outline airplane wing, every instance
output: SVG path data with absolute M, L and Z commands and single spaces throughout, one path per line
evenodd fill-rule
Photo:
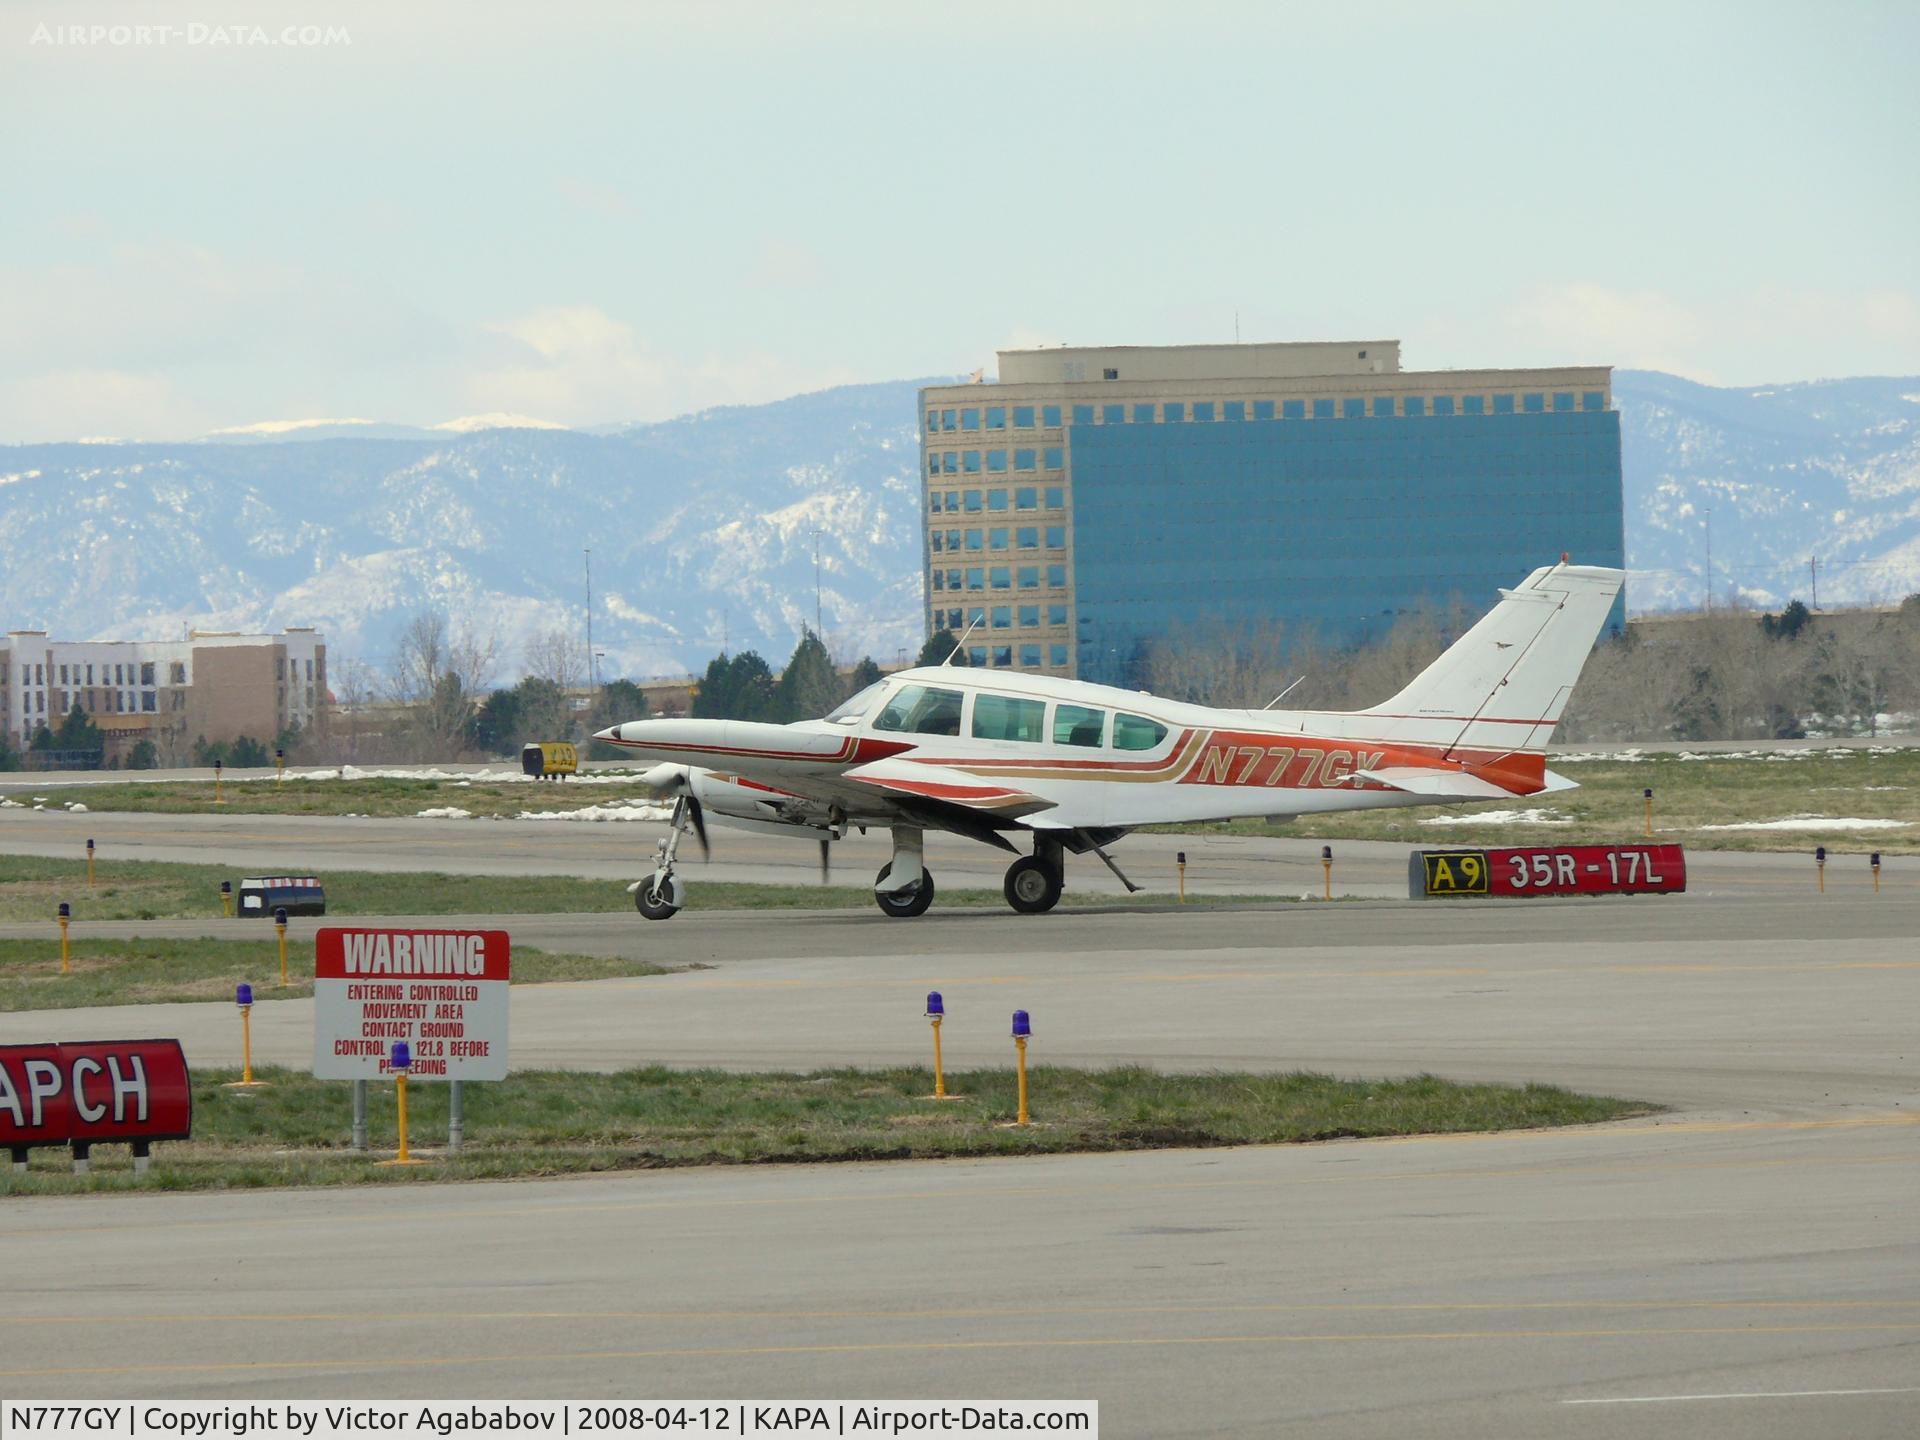
M 1511 786 L 1463 770 L 1419 767 L 1383 767 L 1352 772 L 1355 779 L 1378 784 L 1413 795 L 1440 800 L 1507 799 L 1576 788 L 1578 784 L 1552 771 L 1544 771 L 1541 784 L 1527 782 Z
M 845 772 L 841 778 L 904 800 L 935 802 L 944 806 L 954 806 L 983 817 L 1013 819 L 1056 807 L 1056 803 L 1021 790 L 944 766 L 878 762 Z

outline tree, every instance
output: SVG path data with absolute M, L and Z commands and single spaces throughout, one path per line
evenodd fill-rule
M 528 639 L 522 647 L 526 675 L 546 680 L 563 691 L 580 687 L 585 683 L 589 670 L 585 645 L 578 637 L 565 630 L 556 629 Z
M 604 684 L 595 697 L 593 706 L 589 712 L 588 729 L 590 734 L 622 723 L 646 718 L 650 708 L 646 693 L 631 680 L 619 679 Z M 593 741 L 589 746 L 586 759 L 595 760 L 618 760 L 624 758 L 623 752 L 604 741 Z
M 235 738 L 230 749 L 230 757 L 227 763 L 237 768 L 263 768 L 272 764 L 272 757 L 265 743 L 253 737 L 243 735 Z
M 53 732 L 42 721 L 35 729 L 30 739 L 28 749 L 34 753 L 42 753 L 56 749 Z
M 878 664 L 870 657 L 864 657 L 853 667 L 849 695 L 856 694 L 872 685 L 880 682 L 885 677 Z
M 511 755 L 517 752 L 522 732 L 518 694 L 516 690 L 495 690 L 477 709 L 474 724 L 474 743 L 484 752 L 495 755 Z
M 468 625 L 452 626 L 444 612 L 428 611 L 417 613 L 402 631 L 396 651 L 391 679 L 394 698 L 408 708 L 407 747 L 419 760 L 455 758 L 472 745 L 472 723 L 479 695 L 487 689 L 495 662 L 497 636 L 482 636 Z
M 766 661 L 750 650 L 733 657 L 715 656 L 694 695 L 693 714 L 695 718 L 725 718 L 762 721 L 774 719 L 776 710 L 773 675 Z
M 964 649 L 955 654 L 958 641 L 950 630 L 942 628 L 931 635 L 923 645 L 915 662 L 919 666 L 936 666 L 946 663 L 949 655 L 953 655 L 953 664 L 963 666 L 969 663 Z
M 1760 622 L 1762 631 L 1769 639 L 1795 639 L 1813 618 L 1812 613 L 1800 600 L 1794 599 L 1785 607 L 1777 618 L 1771 613 L 1763 615 Z
M 520 681 L 514 692 L 522 741 L 570 741 L 575 738 L 575 718 L 570 698 L 559 684 L 548 678 L 530 675 Z
M 158 768 L 158 752 L 153 740 L 143 738 L 134 745 L 128 755 L 125 768 L 133 770 L 149 770 Z
M 97 755 L 104 751 L 104 734 L 84 713 L 77 699 L 55 734 L 53 748 L 63 751 L 92 752 Z M 95 768 L 100 763 L 96 759 Z
M 13 744 L 11 737 L 5 729 L 0 728 L 0 772 L 20 770 L 21 766 L 21 758 L 20 753 Z
M 776 686 L 774 715 L 783 722 L 822 717 L 833 709 L 844 697 L 840 678 L 822 641 L 808 628 L 803 634 Z

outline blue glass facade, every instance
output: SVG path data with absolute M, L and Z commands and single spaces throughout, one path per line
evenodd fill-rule
M 1497 591 L 1567 551 L 1579 563 L 1623 566 L 1623 515 L 1618 414 L 1592 405 L 1580 411 L 1530 395 L 1520 414 L 1495 399 L 1493 414 L 1375 416 L 1329 424 L 1258 420 L 1244 424 L 1075 425 L 1069 431 L 1078 676 L 1123 685 L 1139 645 L 1179 627 L 1214 618 L 1311 626 L 1322 644 L 1361 643 L 1385 633 L 1400 613 L 1460 602 L 1477 611 L 1494 603 Z M 1611 623 L 1624 625 L 1624 596 Z

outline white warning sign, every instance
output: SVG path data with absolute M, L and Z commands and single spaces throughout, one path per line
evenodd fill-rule
M 507 1075 L 510 962 L 509 938 L 505 931 L 380 930 L 328 927 L 316 932 L 314 1076 L 333 1079 L 375 1079 L 389 1074 L 393 1043 L 405 1040 L 413 1057 L 409 1073 L 414 1080 L 500 1080 Z

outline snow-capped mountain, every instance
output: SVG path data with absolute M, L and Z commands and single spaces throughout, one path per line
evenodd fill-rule
M 526 416 L 487 416 L 434 429 L 343 420 L 274 423 L 193 443 L 0 446 L 0 628 L 46 627 L 67 638 L 165 638 L 195 628 L 322 627 L 337 657 L 358 656 L 383 669 L 398 631 L 420 609 L 436 606 L 501 638 L 503 678 L 517 673 L 523 639 L 554 628 L 584 629 L 583 548 L 592 547 L 595 640 L 610 676 L 695 672 L 724 644 L 782 661 L 813 616 L 816 537 L 825 638 L 839 656 L 891 659 L 921 643 L 916 380 L 836 389 L 770 404 L 708 411 L 659 424 L 581 431 L 540 428 Z M 1705 565 L 1705 510 L 1711 506 L 1716 594 L 1734 582 L 1761 604 L 1809 594 L 1807 557 L 1820 557 L 1820 601 L 1897 600 L 1920 586 L 1920 379 L 1856 379 L 1740 390 L 1712 389 L 1659 373 L 1620 371 L 1614 387 L 1623 427 L 1630 606 L 1636 611 L 1700 603 Z
M 1629 606 L 1635 611 L 1697 607 L 1704 602 L 1707 550 L 1711 543 L 1715 597 L 1724 600 L 1732 586 L 1755 604 L 1777 605 L 1791 598 L 1812 599 L 1815 560 L 1820 604 L 1893 603 L 1920 590 L 1920 377 L 1847 379 L 1735 389 L 1712 388 L 1657 372 L 1620 371 L 1615 375 L 1614 398 L 1621 413 Z
M 63 637 L 169 638 L 190 627 L 253 630 L 316 624 L 340 658 L 359 655 L 381 670 L 405 621 L 428 606 L 500 636 L 503 675 L 517 674 L 524 639 L 557 628 L 584 630 L 586 548 L 591 547 L 595 641 L 606 675 L 678 674 L 701 668 L 723 643 L 782 662 L 815 614 L 815 544 L 824 635 L 837 655 L 889 659 L 918 648 L 920 635 L 916 381 L 845 388 L 596 435 L 543 427 L 521 416 L 475 417 L 489 426 L 361 437 L 356 422 L 330 421 L 181 444 L 0 446 L 0 628 L 49 628 Z

